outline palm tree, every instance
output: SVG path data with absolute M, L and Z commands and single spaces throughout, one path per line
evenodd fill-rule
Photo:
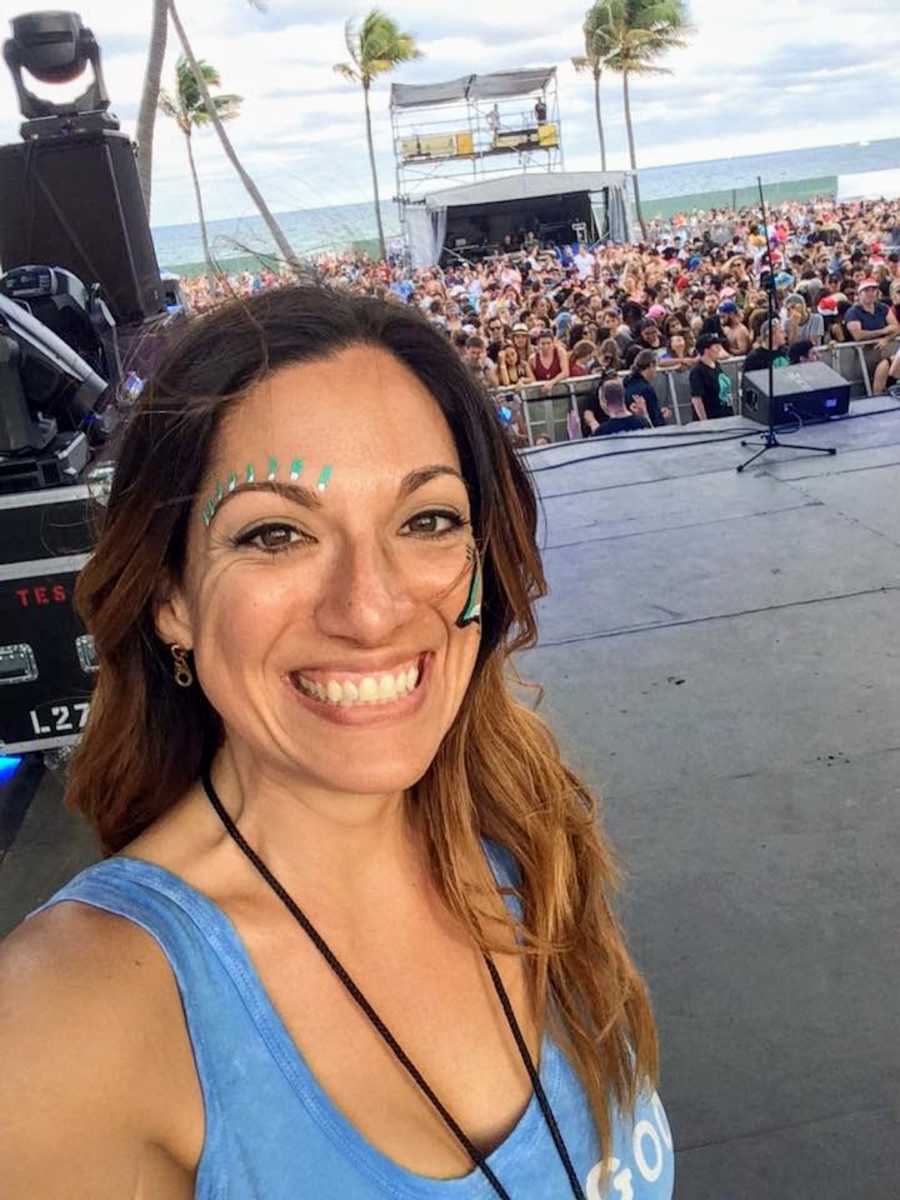
M 151 206 L 153 138 L 163 64 L 165 57 L 167 37 L 167 0 L 153 0 L 153 14 L 150 44 L 136 129 L 138 175 L 149 220 Z
M 604 172 L 608 169 L 600 100 L 600 83 L 603 69 L 613 48 L 612 32 L 621 18 L 622 0 L 598 0 L 587 12 L 583 28 L 585 51 L 584 55 L 573 57 L 572 62 L 577 72 L 590 72 L 593 76 L 596 120 L 601 153 L 601 167 Z
M 693 31 L 688 19 L 685 0 L 622 0 L 618 7 L 617 19 L 611 32 L 612 48 L 605 62 L 609 68 L 622 74 L 624 107 L 636 208 L 643 239 L 647 237 L 646 225 L 642 214 L 630 98 L 629 80 L 632 75 L 671 74 L 670 70 L 655 65 L 654 61 L 672 49 L 685 45 L 688 34 Z
M 160 110 L 167 116 L 175 120 L 184 135 L 195 192 L 206 263 L 211 285 L 214 277 L 214 265 L 210 250 L 200 185 L 192 148 L 192 130 L 210 124 L 210 116 L 198 86 L 198 77 L 182 55 L 176 63 L 176 83 L 174 96 L 161 89 L 158 102 Z M 220 120 L 234 119 L 239 115 L 242 97 L 234 94 L 220 94 L 211 98 Z M 222 86 L 217 68 L 200 59 L 196 66 L 208 89 Z
M 352 19 L 347 21 L 345 27 L 345 40 L 351 61 L 335 64 L 334 70 L 343 77 L 362 86 L 364 97 L 368 148 L 373 185 L 375 209 L 381 257 L 386 259 L 386 247 L 380 210 L 378 183 L 372 135 L 369 94 L 373 80 L 379 75 L 392 71 L 399 64 L 422 57 L 422 53 L 417 47 L 413 36 L 400 32 L 395 22 L 378 9 L 371 9 L 358 30 Z
M 232 144 L 204 79 L 180 18 L 174 0 L 167 0 L 169 16 L 176 30 L 188 63 L 197 81 L 198 88 L 210 120 L 216 131 L 225 153 L 255 204 L 284 260 L 297 272 L 303 270 L 301 264 L 258 188 L 241 163 Z M 248 0 L 258 9 L 265 8 L 261 0 Z

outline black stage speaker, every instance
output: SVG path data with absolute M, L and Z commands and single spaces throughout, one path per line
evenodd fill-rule
M 849 410 L 850 384 L 834 371 L 822 363 L 808 363 L 774 369 L 774 393 L 770 410 L 768 370 L 753 371 L 743 376 L 743 416 L 763 425 L 779 425 L 798 417 L 804 419 L 822 419 L 846 414 Z
M 0 261 L 4 270 L 39 262 L 67 268 L 87 286 L 97 282 L 117 324 L 129 325 L 164 310 L 163 288 L 139 182 L 133 144 L 126 133 L 114 130 L 98 130 L 12 144 L 0 148 Z

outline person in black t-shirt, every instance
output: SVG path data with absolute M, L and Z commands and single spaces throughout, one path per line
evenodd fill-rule
M 785 346 L 786 338 L 782 322 L 774 318 L 771 323 L 771 335 L 772 347 L 770 352 L 769 346 L 770 328 L 769 320 L 761 324 L 759 334 L 754 347 L 745 359 L 744 374 L 754 371 L 767 370 L 771 359 L 772 366 L 776 368 L 788 366 L 790 361 L 789 353 Z
M 721 340 L 714 334 L 702 334 L 697 341 L 696 347 L 701 359 L 689 375 L 691 399 L 695 420 L 699 421 L 733 416 L 731 380 L 718 363 L 724 352 Z
M 610 418 L 593 430 L 592 437 L 603 437 L 625 432 L 636 432 L 648 428 L 648 422 L 629 412 L 626 406 L 624 389 L 619 379 L 612 379 L 603 384 L 600 402 Z
M 633 363 L 632 373 L 624 380 L 626 406 L 637 415 L 642 415 L 639 407 L 642 401 L 643 410 L 654 427 L 663 426 L 671 415 L 670 408 L 661 406 L 653 383 L 658 372 L 656 353 L 652 350 L 646 348 L 638 354 Z

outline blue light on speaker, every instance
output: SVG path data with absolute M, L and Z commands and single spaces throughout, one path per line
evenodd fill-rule
M 12 778 L 18 769 L 22 761 L 21 757 L 4 756 L 0 755 L 0 783 L 3 783 Z

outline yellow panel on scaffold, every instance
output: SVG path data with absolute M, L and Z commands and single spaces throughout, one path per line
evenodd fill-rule
M 547 124 L 542 124 L 538 126 L 538 144 L 544 148 L 553 148 L 558 147 L 559 143 L 558 129 L 556 124 L 549 123 Z
M 473 154 L 474 150 L 473 136 L 471 132 L 463 131 L 456 134 L 457 155 L 461 156 L 465 156 Z

